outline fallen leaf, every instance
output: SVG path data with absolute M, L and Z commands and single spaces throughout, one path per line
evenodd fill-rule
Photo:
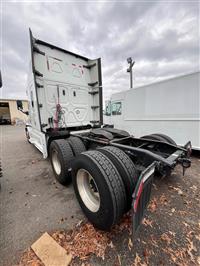
M 108 233 L 96 229 L 89 223 L 85 223 L 87 224 L 82 224 L 70 233 L 68 232 L 59 232 L 52 234 L 52 236 L 59 244 L 65 248 L 68 253 L 72 254 L 73 258 L 78 257 L 83 260 L 85 260 L 89 255 L 94 254 L 98 257 L 102 258 L 104 260 L 105 255 L 105 251 L 107 247 L 110 242 L 110 240 L 108 237 Z M 60 235 L 63 235 L 63 239 L 60 239 Z
M 192 250 L 197 251 L 196 247 L 194 246 L 192 241 L 188 238 L 185 238 L 188 240 L 189 244 L 189 250 L 192 251 Z
M 89 255 L 85 256 L 80 257 L 80 260 L 87 260 L 89 256 Z M 85 264 L 84 263 L 84 265 L 85 265 Z
M 64 239 L 65 238 L 63 234 L 59 233 L 58 235 L 59 239 Z
M 197 190 L 197 186 L 194 185 L 191 187 L 190 188 L 195 191 Z
M 173 236 L 177 235 L 176 234 L 175 232 L 169 231 L 169 233 Z
M 171 242 L 171 238 L 166 234 L 168 233 L 164 233 L 161 235 L 161 239 L 167 242 L 168 246 Z
M 175 212 L 175 208 L 172 208 L 171 211 L 173 214 Z
M 155 211 L 157 207 L 157 199 L 154 197 L 150 202 L 148 206 L 148 210 L 152 211 L 150 212 L 155 212 Z
M 187 233 L 187 237 L 191 238 L 190 237 L 192 238 L 195 234 L 194 231 L 190 230 L 192 231 L 190 231 Z
M 112 229 L 113 232 L 119 233 L 119 231 L 121 231 L 128 230 L 130 234 L 132 231 L 132 213 L 131 211 L 127 213 L 126 213 L 123 217 L 120 223 L 120 224 L 115 225 Z
M 117 255 L 119 263 L 120 266 L 122 265 L 120 255 Z
M 199 242 L 200 240 L 200 235 L 195 235 L 195 237 Z
M 182 223 L 187 227 L 189 227 L 189 225 L 185 222 L 183 221 Z
M 143 252 L 143 256 L 144 256 L 147 263 L 149 266 L 149 260 L 150 254 L 152 254 L 151 250 L 147 249 L 146 248 Z M 146 265 L 146 263 L 141 263 L 141 265 Z
M 19 266 L 44 266 L 44 265 L 36 255 L 33 250 L 29 248 L 22 256 L 20 260 Z
M 167 205 L 168 201 L 165 195 L 163 194 L 162 194 L 159 199 L 158 202 L 164 205 Z
M 143 256 L 146 257 L 148 256 L 146 248 L 143 252 Z
M 131 251 L 131 250 L 133 246 L 133 244 L 131 238 L 129 238 L 128 245 L 129 250 Z
M 109 247 L 114 248 L 113 242 L 111 241 L 108 245 Z
M 31 266 L 40 266 L 41 264 L 41 263 L 37 261 L 33 261 L 31 264 Z
M 187 215 L 187 212 L 185 211 L 179 210 L 178 213 L 182 216 Z
M 146 225 L 145 226 L 149 225 L 150 227 L 154 227 L 152 225 L 153 221 L 148 220 L 150 219 L 144 218 L 142 222 L 142 224 Z
M 141 259 L 136 251 L 135 261 L 134 259 L 134 264 L 132 265 L 136 266 L 140 266 Z
M 178 192 L 179 195 L 183 195 L 183 191 L 179 188 L 173 187 L 174 190 Z

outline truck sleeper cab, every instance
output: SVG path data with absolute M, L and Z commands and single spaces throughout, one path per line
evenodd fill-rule
M 133 230 L 136 231 L 139 227 L 146 208 L 149 202 L 153 178 L 156 172 L 162 175 L 167 175 L 174 169 L 177 164 L 181 164 L 184 170 L 190 166 L 189 156 L 191 152 L 191 143 L 189 142 L 183 147 L 177 146 L 175 142 L 167 136 L 158 133 L 137 138 L 130 136 L 128 132 L 110 127 L 103 127 L 101 62 L 100 58 L 92 60 L 65 50 L 35 38 L 30 31 L 31 56 L 32 60 L 31 64 L 32 68 L 29 77 L 27 90 L 29 101 L 29 122 L 26 126 L 26 134 L 28 141 L 37 147 L 42 153 L 44 158 L 50 158 L 54 174 L 58 182 L 64 185 L 68 184 L 72 181 L 77 199 L 84 213 L 92 224 L 99 229 L 108 230 L 119 221 L 123 214 L 133 208 Z M 24 109 L 18 102 L 20 110 Z

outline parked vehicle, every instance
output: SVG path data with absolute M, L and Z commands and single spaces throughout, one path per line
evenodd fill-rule
M 35 38 L 30 31 L 30 35 L 32 62 L 32 67 L 27 88 L 29 100 L 29 114 L 30 122 L 26 127 L 26 134 L 28 141 L 36 146 L 42 152 L 44 159 L 49 156 L 56 179 L 65 186 L 72 181 L 77 199 L 84 213 L 92 224 L 96 227 L 103 230 L 109 230 L 111 226 L 118 222 L 124 213 L 133 208 L 133 228 L 135 232 L 141 222 L 145 210 L 149 201 L 154 173 L 158 172 L 162 175 L 167 175 L 174 169 L 177 164 L 181 164 L 184 170 L 190 166 L 189 156 L 191 151 L 191 144 L 189 140 L 183 147 L 177 146 L 175 142 L 167 136 L 160 134 L 151 135 L 140 138 L 134 138 L 125 131 L 109 127 L 103 127 L 101 62 L 100 58 L 92 60 L 65 50 Z M 22 104 L 18 100 L 18 108 L 23 110 Z
M 0 116 L 0 125 L 7 125 L 11 124 L 11 122 L 10 115 L 8 114 L 4 114 Z
M 0 89 L 2 86 L 2 81 L 1 70 L 0 73 Z
M 1 159 L 0 157 L 0 176 L 1 178 L 3 174 L 2 173 Z M 2 81 L 1 70 L 0 73 L 0 88 L 1 88 L 3 84 L 2 85 Z M 0 183 L 0 187 L 1 189 L 1 185 Z
M 196 72 L 190 74 L 184 75 L 155 83 L 112 94 L 109 101 L 106 101 L 105 108 L 104 123 L 111 124 L 118 128 L 122 128 L 125 130 L 129 130 L 130 133 L 137 137 L 144 135 L 151 134 L 155 132 L 161 132 L 172 137 L 176 142 L 177 144 L 182 145 L 190 138 L 193 149 L 200 151 L 200 110 L 199 106 L 200 86 L 200 72 Z

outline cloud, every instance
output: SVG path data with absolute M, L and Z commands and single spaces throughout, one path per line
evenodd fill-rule
M 128 2 L 108 1 L 57 3 L 42 2 L 3 2 L 2 15 L 2 28 L 3 46 L 1 50 L 3 58 L 1 68 L 4 83 L 2 97 L 14 97 L 26 98 L 26 84 L 30 55 L 28 28 L 31 27 L 34 35 L 38 38 L 90 58 L 102 57 L 104 99 L 108 99 L 112 93 L 128 89 L 129 85 L 129 77 L 126 71 L 127 66 L 126 58 L 132 56 L 136 63 L 134 67 L 134 86 L 139 86 L 170 77 L 199 70 L 199 4 L 194 2 L 164 2 L 160 1 L 148 2 Z

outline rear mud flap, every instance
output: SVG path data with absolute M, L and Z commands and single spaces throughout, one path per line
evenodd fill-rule
M 135 190 L 133 194 L 133 200 L 132 204 L 133 210 L 133 215 L 132 219 L 133 223 L 133 235 L 135 235 L 138 230 L 141 223 L 147 207 L 150 200 L 151 191 L 155 169 L 156 163 L 154 162 L 149 166 L 141 173 L 135 188 Z

